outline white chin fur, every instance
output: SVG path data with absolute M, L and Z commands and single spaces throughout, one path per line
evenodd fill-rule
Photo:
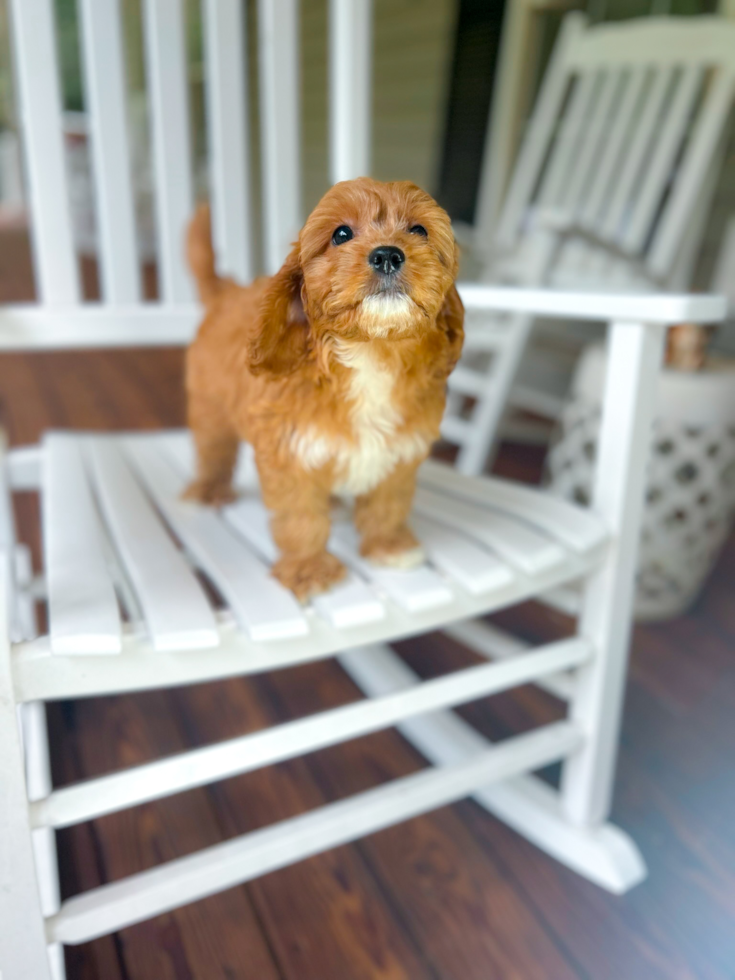
M 394 331 L 399 332 L 407 328 L 410 324 L 414 316 L 414 305 L 411 299 L 405 294 L 378 293 L 365 298 L 361 305 L 361 326 L 375 336 L 387 336 Z

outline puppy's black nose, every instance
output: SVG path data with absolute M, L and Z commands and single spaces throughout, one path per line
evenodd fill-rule
M 368 260 L 370 264 L 376 272 L 388 276 L 395 274 L 400 268 L 405 260 L 405 256 L 401 249 L 395 246 L 378 246 L 369 255 Z

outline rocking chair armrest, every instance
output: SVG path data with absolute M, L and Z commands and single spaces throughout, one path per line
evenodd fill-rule
M 727 301 L 724 296 L 709 294 L 629 293 L 607 293 L 542 289 L 500 287 L 471 283 L 458 283 L 458 290 L 466 310 L 516 313 L 570 319 L 604 321 L 631 321 L 669 325 L 683 322 L 718 323 L 725 319 L 727 312 Z

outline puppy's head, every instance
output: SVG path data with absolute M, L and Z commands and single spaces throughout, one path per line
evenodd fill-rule
M 260 330 L 251 350 L 251 369 L 283 374 L 297 369 L 320 336 L 362 340 L 415 336 L 434 327 L 458 302 L 453 286 L 458 264 L 458 251 L 447 213 L 427 194 L 410 182 L 381 183 L 367 177 L 337 184 L 327 192 L 308 219 L 286 263 L 270 283 L 262 305 Z

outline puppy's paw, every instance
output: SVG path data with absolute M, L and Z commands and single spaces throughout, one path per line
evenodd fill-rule
M 425 561 L 426 555 L 420 544 L 413 534 L 406 526 L 388 535 L 382 536 L 377 535 L 364 538 L 360 549 L 362 556 L 375 564 L 394 568 L 407 569 L 417 567 Z
M 272 575 L 287 588 L 291 590 L 300 601 L 304 602 L 313 596 L 326 591 L 343 579 L 346 575 L 346 568 L 337 558 L 327 552 L 305 557 L 283 556 L 272 567 Z
M 194 480 L 183 492 L 182 499 L 212 506 L 220 507 L 232 503 L 238 498 L 231 484 L 215 483 L 203 480 Z

